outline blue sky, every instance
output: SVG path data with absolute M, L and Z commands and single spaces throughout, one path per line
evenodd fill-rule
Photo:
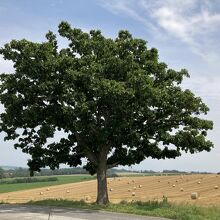
M 214 129 L 209 134 L 209 138 L 215 143 L 215 148 L 209 153 L 205 152 L 193 155 L 185 154 L 182 157 L 175 160 L 155 160 L 147 159 L 140 164 L 132 166 L 133 169 L 152 169 L 156 170 L 171 169 L 190 170 L 211 171 L 215 172 L 220 170 L 220 72 L 220 1 L 216 0 L 118 0 L 40 0 L 36 1 L 32 0 L 0 0 L 0 47 L 12 39 L 20 39 L 24 38 L 34 41 L 43 41 L 45 33 L 49 30 L 57 31 L 58 24 L 63 20 L 68 21 L 74 27 L 80 28 L 86 31 L 93 29 L 100 29 L 106 37 L 115 38 L 119 29 L 127 29 L 132 33 L 134 37 L 142 38 L 148 41 L 148 47 L 155 47 L 159 50 L 160 60 L 166 62 L 170 67 L 178 70 L 182 68 L 187 68 L 191 76 L 190 79 L 185 80 L 183 86 L 190 89 L 197 95 L 202 97 L 204 101 L 210 108 L 210 113 L 206 117 L 214 121 Z M 4 142 L 2 134 L 0 137 L 0 165 L 8 165 L 25 166 L 28 156 L 22 153 L 18 150 L 14 150 L 12 142 Z M 12 72 L 12 64 L 5 61 L 0 56 L 0 72 Z M 65 43 L 61 40 L 61 45 Z

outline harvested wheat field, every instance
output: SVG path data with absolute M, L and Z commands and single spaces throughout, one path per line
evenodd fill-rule
M 137 200 L 145 201 L 150 200 L 161 200 L 164 196 L 168 198 L 168 201 L 179 203 L 188 203 L 202 205 L 206 206 L 211 205 L 220 205 L 220 176 L 216 175 L 181 175 L 176 176 L 151 176 L 129 177 L 108 178 L 108 186 L 110 201 L 116 203 L 126 199 L 128 201 Z M 76 200 L 80 200 L 82 199 L 88 202 L 94 202 L 96 198 L 96 180 L 91 180 L 91 181 L 55 186 L 22 191 L 0 194 L 0 201 L 11 203 L 21 203 L 33 200 L 42 200 L 51 198 L 53 199 L 58 198 Z

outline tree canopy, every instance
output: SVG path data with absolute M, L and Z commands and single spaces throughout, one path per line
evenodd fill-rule
M 97 173 L 98 177 L 106 174 L 106 169 L 121 165 L 132 165 L 150 157 L 158 159 L 173 158 L 180 156 L 183 151 L 193 153 L 203 151 L 210 151 L 213 145 L 210 141 L 206 140 L 207 130 L 212 129 L 213 123 L 200 117 L 201 113 L 206 115 L 209 110 L 200 98 L 195 96 L 190 90 L 181 88 L 181 84 L 184 77 L 190 77 L 186 69 L 178 71 L 171 69 L 163 62 L 159 61 L 157 48 L 148 48 L 145 40 L 135 38 L 127 31 L 119 31 L 116 39 L 105 38 L 99 30 L 92 30 L 88 33 L 76 28 L 72 28 L 67 22 L 60 22 L 58 29 L 59 35 L 68 40 L 69 45 L 63 48 L 59 47 L 56 35 L 50 31 L 46 34 L 46 41 L 41 43 L 32 42 L 24 39 L 20 40 L 13 40 L 0 49 L 0 54 L 14 63 L 14 73 L 1 73 L 0 100 L 4 107 L 4 111 L 1 115 L 0 128 L 6 133 L 5 140 L 16 140 L 15 148 L 21 148 L 23 152 L 30 154 L 32 158 L 28 163 L 32 172 L 48 165 L 52 169 L 59 167 L 61 163 L 73 166 L 81 165 L 83 157 L 87 159 L 85 167 L 91 174 Z M 67 134 L 58 141 L 48 142 L 59 129 Z M 105 199 L 99 203 L 108 203 L 107 193 Z M 97 190 L 102 192 L 103 182 Z

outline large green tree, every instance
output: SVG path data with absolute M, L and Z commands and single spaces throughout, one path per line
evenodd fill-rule
M 158 51 L 154 48 L 148 49 L 145 40 L 135 38 L 127 31 L 120 31 L 116 39 L 105 38 L 98 29 L 86 33 L 79 29 L 73 28 L 66 22 L 61 22 L 59 26 L 59 34 L 70 42 L 66 48 L 59 48 L 56 35 L 51 32 L 46 33 L 46 42 L 38 43 L 25 40 L 13 40 L 0 49 L 0 53 L 8 60 L 14 62 L 14 72 L 9 74 L 1 74 L 0 100 L 4 107 L 4 111 L 1 115 L 1 130 L 6 133 L 5 140 L 16 140 L 15 148 L 21 148 L 23 152 L 30 154 L 32 158 L 28 163 L 31 171 L 36 171 L 43 167 L 48 166 L 53 169 L 58 167 L 62 163 L 72 166 L 82 165 L 82 158 L 87 158 L 85 168 L 92 174 L 97 173 L 97 203 L 102 204 L 109 203 L 106 178 L 106 170 L 119 165 L 132 165 L 150 157 L 158 159 L 173 158 L 180 156 L 183 151 L 193 153 L 203 151 L 210 151 L 213 145 L 210 141 L 206 140 L 207 130 L 212 129 L 213 123 L 198 116 L 202 114 L 206 114 L 209 109 L 204 103 L 189 90 L 182 89 L 180 85 L 184 77 L 189 77 L 188 72 L 184 69 L 177 71 L 168 68 L 166 64 L 158 60 Z M 49 142 L 58 129 L 66 133 L 59 141 Z

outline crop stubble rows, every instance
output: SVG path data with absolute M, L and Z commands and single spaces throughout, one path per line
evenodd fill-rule
M 165 197 L 167 197 L 169 201 L 179 203 L 189 203 L 207 206 L 208 205 L 220 205 L 220 176 L 216 175 L 178 175 L 176 176 L 152 176 L 130 177 L 126 177 L 108 178 L 108 186 L 110 201 L 116 203 L 124 200 L 128 201 L 137 200 L 145 201 L 152 200 L 161 200 Z M 56 186 L 21 191 L 8 193 L 4 193 L 0 194 L 0 201 L 11 203 L 23 203 L 31 200 L 58 199 L 80 200 L 83 199 L 89 202 L 94 202 L 96 198 L 96 180 L 90 180 L 92 181 L 81 182 L 69 184 L 65 184 Z M 196 192 L 199 194 L 199 198 L 193 201 L 190 196 L 192 192 Z M 215 186 L 219 186 L 219 188 L 215 190 Z M 183 191 L 180 190 L 182 187 Z

